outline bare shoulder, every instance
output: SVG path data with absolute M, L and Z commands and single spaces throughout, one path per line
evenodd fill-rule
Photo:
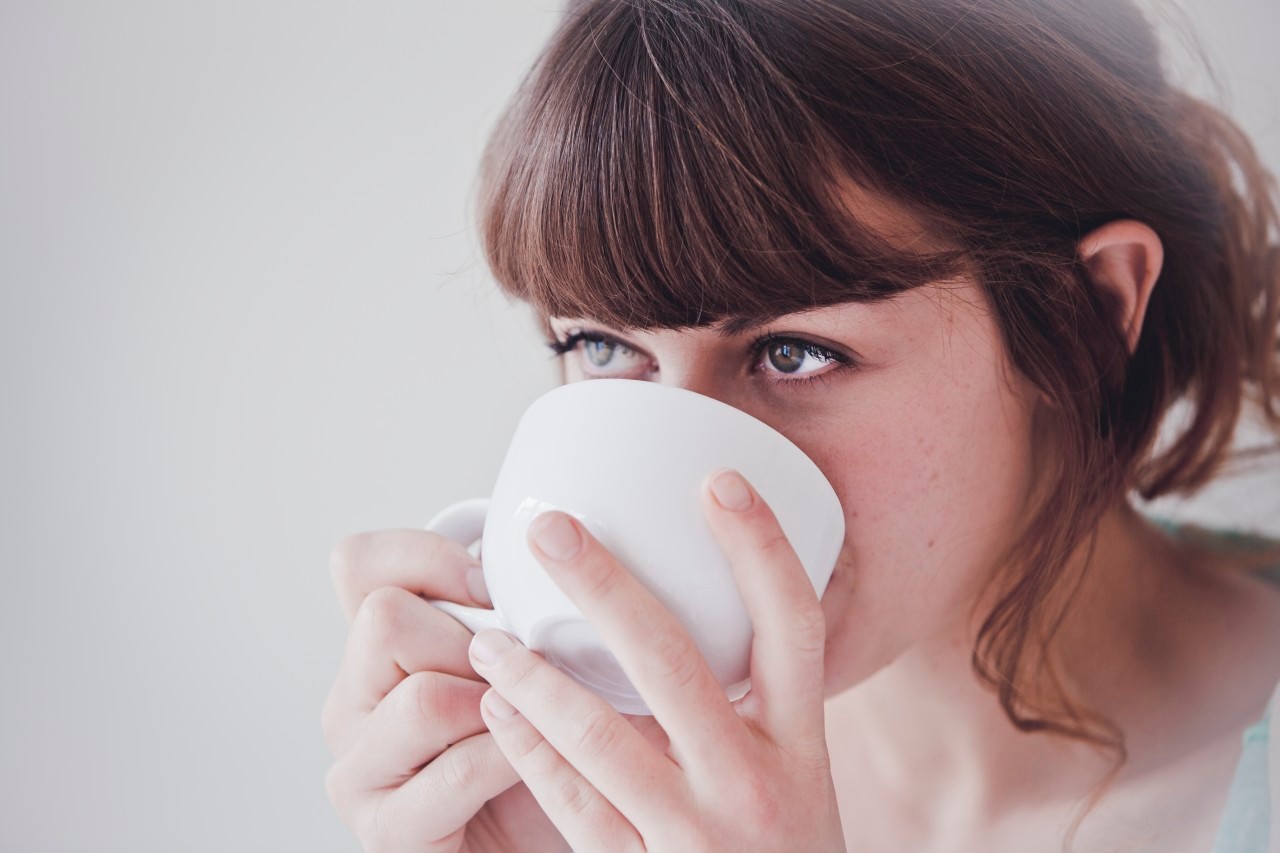
M 1158 816 L 1142 825 L 1161 827 L 1158 837 L 1141 839 L 1133 849 L 1169 851 L 1210 850 L 1218 831 L 1242 754 L 1242 735 L 1263 716 L 1280 680 L 1280 543 L 1271 538 L 1182 524 L 1175 537 L 1186 583 L 1166 617 L 1179 651 L 1169 695 L 1182 697 L 1181 701 L 1165 702 L 1130 734 L 1134 769 L 1145 768 L 1117 787 L 1112 802 L 1100 808 L 1093 830 L 1094 849 L 1114 849 L 1114 838 L 1124 837 L 1134 815 Z
M 1201 735 L 1190 742 L 1202 742 L 1202 737 L 1219 738 L 1230 748 L 1238 749 L 1238 734 L 1262 716 L 1280 679 L 1280 542 L 1268 535 L 1185 523 L 1172 527 L 1163 523 L 1175 556 L 1169 567 L 1179 572 L 1178 594 L 1172 594 L 1163 618 L 1179 663 L 1175 670 L 1176 691 L 1183 696 L 1213 697 L 1211 702 L 1192 703 L 1187 710 Z
M 1191 563 L 1199 567 L 1207 589 L 1212 589 L 1216 620 L 1234 641 L 1225 645 L 1238 657 L 1238 663 L 1228 669 L 1257 702 L 1257 696 L 1264 691 L 1268 700 L 1280 678 L 1280 540 L 1267 535 L 1235 530 L 1219 530 L 1197 525 L 1184 525 L 1180 536 L 1182 544 L 1195 556 Z M 1252 679 L 1252 689 L 1246 687 Z
M 1196 552 L 1199 564 L 1238 592 L 1244 602 L 1255 606 L 1265 615 L 1280 620 L 1280 540 L 1267 535 L 1239 530 L 1217 530 L 1197 525 L 1184 525 L 1182 538 L 1185 545 Z

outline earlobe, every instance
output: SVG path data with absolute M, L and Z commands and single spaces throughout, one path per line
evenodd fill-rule
M 1078 242 L 1077 253 L 1088 269 L 1091 280 L 1113 296 L 1118 307 L 1118 315 L 1115 320 L 1124 333 L 1129 353 L 1136 349 L 1150 296 L 1161 270 L 1163 262 L 1163 246 L 1159 237 L 1147 224 L 1131 219 L 1113 220 L 1087 234 Z

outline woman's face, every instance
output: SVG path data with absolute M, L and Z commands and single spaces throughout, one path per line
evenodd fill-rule
M 1008 364 L 995 322 L 982 291 L 969 279 L 923 286 L 878 303 L 848 303 L 782 317 L 762 328 L 724 338 L 715 327 L 679 331 L 629 332 L 603 326 L 587 318 L 551 317 L 550 328 L 562 343 L 579 331 L 589 335 L 562 356 L 565 381 L 612 377 L 641 379 L 685 388 L 725 402 L 772 426 L 798 446 L 818 465 L 838 493 L 846 515 L 846 539 L 823 601 L 828 626 L 827 687 L 830 696 L 868 677 L 912 646 L 970 636 L 967 615 L 1024 509 L 1031 482 L 1030 415 L 1035 396 L 1029 384 Z

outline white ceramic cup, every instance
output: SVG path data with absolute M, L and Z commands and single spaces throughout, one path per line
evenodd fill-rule
M 575 517 L 686 627 L 731 700 L 748 691 L 752 625 L 733 578 L 731 566 L 707 524 L 699 493 L 701 481 L 716 468 L 731 467 L 742 473 L 772 509 L 819 596 L 824 592 L 844 539 L 844 515 L 836 493 L 814 462 L 781 433 L 737 408 L 685 389 L 642 380 L 596 379 L 561 385 L 532 402 L 519 421 L 490 497 L 459 501 L 434 516 L 425 527 L 464 544 L 481 562 L 494 610 L 431 600 L 474 632 L 491 627 L 506 631 L 626 714 L 652 713 L 590 623 L 547 574 L 527 545 L 527 526 L 541 512 L 554 508 Z

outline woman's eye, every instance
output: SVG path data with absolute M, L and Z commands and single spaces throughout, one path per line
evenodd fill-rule
M 829 382 L 832 372 L 855 365 L 850 358 L 809 341 L 777 335 L 765 335 L 750 346 L 752 372 L 767 374 L 766 380 L 778 386 L 788 386 L 790 390 L 798 390 L 812 382 Z M 587 377 L 618 377 L 656 369 L 649 366 L 645 356 L 619 341 L 601 333 L 592 331 L 574 331 L 563 340 L 551 340 L 547 345 L 558 357 L 580 349 L 581 368 Z
M 613 358 L 615 353 L 620 349 L 620 345 L 602 340 L 585 340 L 582 346 L 587 359 L 591 364 L 597 367 L 606 367 Z
M 784 375 L 803 376 L 811 374 L 831 363 L 840 361 L 839 356 L 819 346 L 789 339 L 775 339 L 763 342 L 762 347 L 767 363 L 771 369 L 765 371 Z
M 561 355 L 580 349 L 584 368 L 594 375 L 602 375 L 615 376 L 643 365 L 643 357 L 623 344 L 598 333 L 588 332 L 575 332 L 562 341 L 556 340 L 548 344 L 554 353 Z

